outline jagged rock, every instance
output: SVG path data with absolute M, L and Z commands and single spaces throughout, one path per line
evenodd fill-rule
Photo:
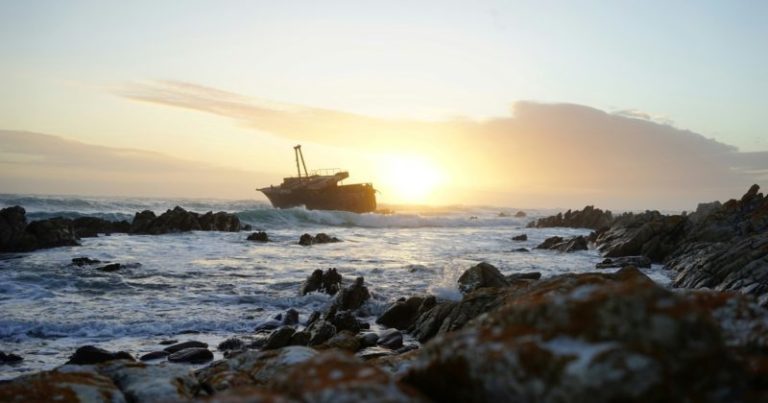
M 315 270 L 304 282 L 301 289 L 301 295 L 305 295 L 308 293 L 318 291 L 331 295 L 335 295 L 341 287 L 342 277 L 335 268 L 329 268 L 324 272 L 319 269 Z
M 124 395 L 111 379 L 98 373 L 83 371 L 82 372 L 54 370 L 35 373 L 18 377 L 8 382 L 0 383 L 0 401 L 7 402 L 17 402 L 21 403 L 54 401 L 69 402 L 109 402 L 122 403 L 126 402 Z
M 596 268 L 620 268 L 630 266 L 641 268 L 650 268 L 652 262 L 648 257 L 644 256 L 625 256 L 627 257 L 612 258 L 608 258 L 604 259 L 601 263 L 596 264 Z
M 130 228 L 132 233 L 143 234 L 154 234 L 152 235 L 200 230 L 209 231 L 219 231 L 236 232 L 240 230 L 241 226 L 239 219 L 236 215 L 224 212 L 209 212 L 202 215 L 194 212 L 190 212 L 177 205 L 174 209 L 167 211 L 159 216 L 148 210 L 143 211 L 136 214 Z
M 300 245 L 307 246 L 315 244 L 320 244 L 341 242 L 341 240 L 335 237 L 332 237 L 324 233 L 318 233 L 314 237 L 309 234 L 305 234 L 301 235 L 299 242 Z
M 163 350 L 171 354 L 188 348 L 207 348 L 209 344 L 202 342 L 196 341 L 188 341 L 171 345 Z
M 206 348 L 200 347 L 191 347 L 172 353 L 167 357 L 168 361 L 178 363 L 187 363 L 198 364 L 207 362 L 213 360 L 214 357 L 212 352 Z
M 124 220 L 115 222 L 95 217 L 80 217 L 73 220 L 73 225 L 76 235 L 80 238 L 95 237 L 99 234 L 126 233 L 130 231 L 130 223 Z
M 418 350 L 418 356 L 402 379 L 435 401 L 471 401 L 476 402 L 505 401 L 652 401 L 661 397 L 678 401 L 717 401 L 740 400 L 745 390 L 745 367 L 736 361 L 723 343 L 719 329 L 711 319 L 709 310 L 658 286 L 636 269 L 622 269 L 614 274 L 593 274 L 562 275 L 532 283 L 527 287 L 507 291 L 492 311 L 478 319 L 473 326 L 438 336 Z
M 255 232 L 251 234 L 247 237 L 247 240 L 251 241 L 264 242 L 268 242 L 269 240 L 267 233 L 263 231 L 258 231 L 260 232 Z
M 309 326 L 307 330 L 310 334 L 310 339 L 308 343 L 309 346 L 313 346 L 318 345 L 323 343 L 332 337 L 336 334 L 336 330 L 335 326 L 330 323 L 326 321 L 321 319 L 316 321 Z
M 407 299 L 402 299 L 397 301 L 391 305 L 377 318 L 376 323 L 380 324 L 384 326 L 404 330 L 409 328 L 414 324 L 419 313 L 419 308 L 424 301 L 424 297 L 414 296 Z
M 335 313 L 329 314 L 326 320 L 330 321 L 335 327 L 337 332 L 345 331 L 349 331 L 354 333 L 358 333 L 362 328 L 361 324 L 353 314 L 349 311 L 336 311 Z
M 599 233 L 596 240 L 600 252 L 607 257 L 639 256 L 640 255 L 649 257 L 652 261 L 661 262 L 678 248 L 684 237 L 688 218 L 679 215 L 665 216 L 656 211 L 649 211 L 639 214 L 625 214 L 616 219 L 614 225 L 607 230 Z
M 353 311 L 359 309 L 370 297 L 370 293 L 364 283 L 364 277 L 357 277 L 354 283 L 343 289 L 341 291 L 336 297 L 332 306 L 338 311 Z
M 166 351 L 155 351 L 143 355 L 138 359 L 141 361 L 147 361 L 166 358 L 171 354 Z
M 133 361 L 134 359 L 132 355 L 126 352 L 111 352 L 91 345 L 87 345 L 77 349 L 74 354 L 70 356 L 67 364 L 86 365 L 91 364 L 95 364 L 113 360 L 124 359 Z
M 514 241 L 527 241 L 528 239 L 527 234 L 523 234 L 512 237 L 513 242 Z
M 467 293 L 483 287 L 503 287 L 509 284 L 504 277 L 495 266 L 485 262 L 482 262 L 465 271 L 458 279 L 459 289 L 462 293 Z
M 276 376 L 273 385 L 273 390 L 284 394 L 288 397 L 308 402 L 316 402 L 332 400 L 338 402 L 351 402 L 376 401 L 393 403 L 398 402 L 421 402 L 425 400 L 414 390 L 397 382 L 391 375 L 372 365 L 361 361 L 351 355 L 335 351 L 327 351 L 289 368 Z
M 554 236 L 546 239 L 543 243 L 537 246 L 536 249 L 542 249 L 557 250 L 561 252 L 573 252 L 588 249 L 588 243 L 585 237 L 581 236 L 578 236 L 566 239 L 558 236 Z
M 23 361 L 23 359 L 21 356 L 11 353 L 0 352 L 0 364 L 12 364 L 17 363 Z
M 281 348 L 289 345 L 292 337 L 296 331 L 293 327 L 289 326 L 284 326 L 275 330 L 269 337 L 263 347 L 265 350 Z
M 214 213 L 210 211 L 206 213 L 198 216 L 198 221 L 202 230 L 207 231 L 237 232 L 241 230 L 241 223 L 239 219 L 236 215 L 224 212 L 220 212 Z
M 398 330 L 394 329 L 388 329 L 379 334 L 379 338 L 377 342 L 378 345 L 386 348 L 393 349 L 397 349 L 403 346 L 403 337 L 402 333 Z
M 611 226 L 613 222 L 613 214 L 609 211 L 603 211 L 600 209 L 596 209 L 592 206 L 587 206 L 582 210 L 569 210 L 565 213 L 559 213 L 553 216 L 542 218 L 530 223 L 528 227 L 542 228 L 547 227 L 559 227 L 582 228 L 587 228 L 597 230 L 605 229 Z
M 75 266 L 81 267 L 87 265 L 92 265 L 96 264 L 101 263 L 101 261 L 97 259 L 93 259 L 86 257 L 77 257 L 79 258 L 74 258 L 71 260 L 71 264 Z
M 130 233 L 149 233 L 149 229 L 151 224 L 158 218 L 155 213 L 149 210 L 144 210 L 144 211 L 136 213 L 132 221 L 130 229 Z

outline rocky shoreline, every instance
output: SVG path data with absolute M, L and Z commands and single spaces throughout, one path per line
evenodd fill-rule
M 755 185 L 741 198 L 724 203 L 701 205 L 693 214 L 665 215 L 655 212 L 617 215 L 591 207 L 535 221 L 530 226 L 569 226 L 595 230 L 589 237 L 547 239 L 540 247 L 560 254 L 596 247 L 606 258 L 593 273 L 566 274 L 541 279 L 541 273 L 521 273 L 505 276 L 494 266 L 484 262 L 468 268 L 458 280 L 461 301 L 441 300 L 432 295 L 411 295 L 392 302 L 375 320 L 378 330 L 371 330 L 368 286 L 363 278 L 344 278 L 333 268 L 312 272 L 296 293 L 324 293 L 333 297 L 324 309 L 304 318 L 291 308 L 258 328 L 250 336 L 225 340 L 217 348 L 225 357 L 215 362 L 209 345 L 193 340 L 168 340 L 140 358 L 129 352 L 114 352 L 95 346 L 83 346 L 74 351 L 70 361 L 55 369 L 0 382 L 0 401 L 117 401 L 140 402 L 185 401 L 249 402 L 270 401 L 409 401 L 560 401 L 765 401 L 768 397 L 768 210 L 768 200 Z M 179 207 L 160 216 L 138 213 L 127 233 L 154 234 L 191 230 L 241 230 L 241 224 L 224 215 L 189 213 Z M 662 263 L 677 274 L 672 291 L 650 280 L 640 268 Z M 10 238 L 2 230 L 0 240 L 18 239 L 41 232 L 16 225 Z M 304 236 L 302 245 L 333 242 L 335 238 L 322 234 Z M 18 217 L 18 209 L 3 209 L 0 218 Z M 256 233 L 254 241 L 268 242 L 267 233 Z

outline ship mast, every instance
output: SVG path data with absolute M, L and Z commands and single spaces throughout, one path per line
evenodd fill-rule
M 296 145 L 294 147 L 296 163 L 297 168 L 298 176 L 300 179 L 302 177 L 299 162 L 299 158 L 301 161 L 301 166 L 303 166 L 304 171 L 304 175 L 307 179 L 309 177 L 301 149 L 301 145 Z

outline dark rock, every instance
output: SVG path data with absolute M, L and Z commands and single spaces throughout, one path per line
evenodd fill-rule
M 332 337 L 336 334 L 336 330 L 335 326 L 328 322 L 321 319 L 316 321 L 310 326 L 306 329 L 310 334 L 310 339 L 308 345 L 311 346 L 319 345 L 323 343 Z
M 188 341 L 179 343 L 168 346 L 163 350 L 171 354 L 188 348 L 207 348 L 208 344 L 203 342 L 195 341 Z
M 79 258 L 74 258 L 71 260 L 71 264 L 77 266 L 81 267 L 87 265 L 91 265 L 101 263 L 101 261 L 97 259 L 93 259 L 86 257 L 77 257 Z
M 379 339 L 379 335 L 374 332 L 368 332 L 357 335 L 358 340 L 361 348 L 365 348 L 377 345 Z
M 292 308 L 291 308 L 286 311 L 284 318 L 282 320 L 282 324 L 284 325 L 291 326 L 295 326 L 299 324 L 299 312 Z
M 600 209 L 596 209 L 592 206 L 587 206 L 582 210 L 569 210 L 565 213 L 559 213 L 553 216 L 542 218 L 530 223 L 528 227 L 542 228 L 551 227 L 590 228 L 588 229 L 600 230 L 608 228 L 613 224 L 613 214 L 609 211 L 604 211 Z
M 300 245 L 307 246 L 315 244 L 320 244 L 341 242 L 341 240 L 335 237 L 332 237 L 324 233 L 318 233 L 314 237 L 309 234 L 305 234 L 301 235 L 299 242 Z
M 90 237 L 95 237 L 99 234 L 126 233 L 130 231 L 130 223 L 124 220 L 115 222 L 95 217 L 80 217 L 73 220 L 73 225 L 76 235 L 81 238 Z
M 126 359 L 131 361 L 135 361 L 132 355 L 126 352 L 111 352 L 91 345 L 87 345 L 77 349 L 74 354 L 70 356 L 67 364 L 83 365 L 96 364 L 109 361 L 121 359 Z
M 485 262 L 482 262 L 465 271 L 458 279 L 459 289 L 462 293 L 467 293 L 483 287 L 503 287 L 508 285 L 507 281 L 495 266 Z
M 130 229 L 130 233 L 149 233 L 149 229 L 151 224 L 158 218 L 155 213 L 149 210 L 144 210 L 144 211 L 136 213 L 132 221 Z
M 370 347 L 366 347 L 357 352 L 356 356 L 359 357 L 364 361 L 372 360 L 373 359 L 382 357 L 395 355 L 396 354 L 392 349 L 376 346 L 372 346 Z
M 27 223 L 24 209 L 19 206 L 8 207 L 0 210 L 0 252 L 26 251 L 35 249 L 36 245 L 35 237 L 26 232 Z
M 530 251 L 530 250 L 526 248 L 516 248 L 518 249 L 513 249 L 512 252 L 525 253 L 531 252 Z
M 522 218 L 527 217 L 527 214 L 523 211 L 518 211 L 514 216 L 517 218 Z
M 172 345 L 178 343 L 178 340 L 176 339 L 165 339 L 167 340 L 162 340 L 157 344 L 164 345 Z
M 524 273 L 516 273 L 505 276 L 505 278 L 509 284 L 517 281 L 526 280 L 539 280 L 542 276 L 540 272 L 528 272 Z
M 36 238 L 36 244 L 38 248 L 46 248 L 64 246 L 75 246 L 79 245 L 78 239 L 75 233 L 72 220 L 63 218 L 53 218 L 49 219 L 31 222 L 26 228 L 26 232 L 30 234 Z
M 147 361 L 165 358 L 171 354 L 165 351 L 155 351 L 143 355 L 138 359 L 141 361 Z
M 297 331 L 292 335 L 290 340 L 289 345 L 294 346 L 306 346 L 310 343 L 311 335 L 309 332 L 303 331 Z
M 649 211 L 639 214 L 624 214 L 616 219 L 614 225 L 607 230 L 600 232 L 595 240 L 601 253 L 607 257 L 646 256 L 656 262 L 661 262 L 679 247 L 685 236 L 688 219 L 679 215 L 665 216 L 656 211 Z
M 288 326 L 284 326 L 275 330 L 269 337 L 263 347 L 265 350 L 281 348 L 289 345 L 292 337 L 296 331 L 293 327 Z
M 353 311 L 358 309 L 371 297 L 367 287 L 364 284 L 364 277 L 357 277 L 352 285 L 341 290 L 341 292 L 335 298 L 333 305 L 338 311 Z
M 260 232 L 255 232 L 251 234 L 247 237 L 247 240 L 251 241 L 264 242 L 268 242 L 269 240 L 267 233 L 263 231 L 258 231 Z
M 419 308 L 424 301 L 424 297 L 414 296 L 402 301 L 397 301 L 388 307 L 375 322 L 384 326 L 404 330 L 409 328 L 414 324 L 419 312 Z
M 558 236 L 554 236 L 546 239 L 543 243 L 537 246 L 536 249 L 543 249 L 556 250 L 562 252 L 573 252 L 588 249 L 588 243 L 585 237 L 581 236 L 578 236 L 566 239 Z
M 220 343 L 217 347 L 218 351 L 239 350 L 245 348 L 245 342 L 239 338 L 233 337 Z
M 349 311 L 337 311 L 327 319 L 335 326 L 337 332 L 340 332 L 346 330 L 354 333 L 358 333 L 362 328 L 360 323 L 354 315 Z
M 610 258 L 606 258 L 600 263 L 596 264 L 596 268 L 620 268 L 630 266 L 641 268 L 651 268 L 651 261 L 648 257 L 644 256 L 625 256 L 627 257 Z
M 223 212 L 214 213 L 210 211 L 206 213 L 198 216 L 198 221 L 202 230 L 207 231 L 237 232 L 241 230 L 241 223 L 238 217 L 234 214 Z
M 305 295 L 308 293 L 318 291 L 331 295 L 335 295 L 341 287 L 342 277 L 335 268 L 329 268 L 324 272 L 319 269 L 315 270 L 304 282 L 301 289 L 301 295 Z
M 20 356 L 12 353 L 8 353 L 2 352 L 0 350 L 0 364 L 14 364 L 23 361 L 23 357 Z
M 126 267 L 118 263 L 112 263 L 96 269 L 97 270 L 105 272 L 114 272 Z
M 167 359 L 171 362 L 198 364 L 207 362 L 213 360 L 214 356 L 212 352 L 206 348 L 202 347 L 189 347 L 191 348 L 186 348 L 168 355 Z
M 527 241 L 528 239 L 527 234 L 523 234 L 516 236 L 512 237 L 512 240 L 515 241 Z
M 332 349 L 337 349 L 353 353 L 359 350 L 360 346 L 359 341 L 354 332 L 346 330 L 342 330 L 320 345 L 313 347 L 319 350 Z
M 169 210 L 159 216 L 155 216 L 153 212 L 147 210 L 136 214 L 130 228 L 132 233 L 143 234 L 153 234 L 153 235 L 170 233 L 185 232 L 198 230 L 211 231 L 219 231 L 236 232 L 240 230 L 241 226 L 239 219 L 236 215 L 224 212 L 209 212 L 202 215 L 194 212 L 190 212 L 178 206 L 173 209 Z
M 391 349 L 397 349 L 403 346 L 403 338 L 402 334 L 399 330 L 393 329 L 389 329 L 384 331 L 379 334 L 378 345 L 384 347 Z

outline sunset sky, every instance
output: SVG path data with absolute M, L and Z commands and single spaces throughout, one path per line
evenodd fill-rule
M 352 173 L 349 182 L 373 182 L 383 203 L 482 204 L 521 207 L 581 207 L 587 203 L 617 209 L 692 209 L 698 202 L 739 196 L 754 182 L 768 187 L 768 134 L 765 121 L 768 99 L 768 3 L 751 1 L 538 1 L 462 2 L 130 1 L 3 1 L 0 12 L 0 193 L 15 193 L 265 198 L 253 190 L 295 173 L 292 146 L 301 142 L 309 168 L 346 168 Z

